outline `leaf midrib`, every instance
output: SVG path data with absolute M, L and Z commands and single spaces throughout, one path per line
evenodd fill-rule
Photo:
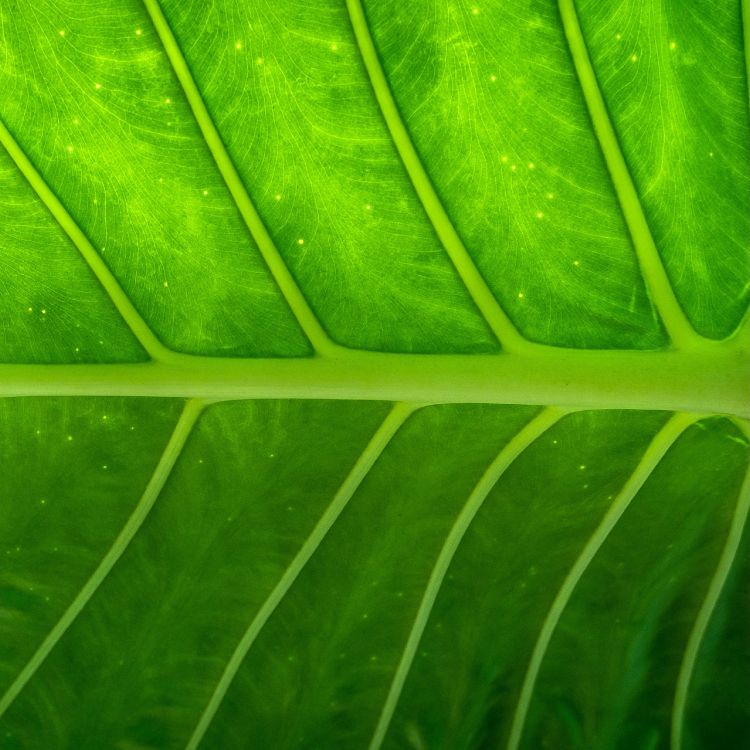
M 750 370 L 744 340 L 734 340 L 690 352 L 589 351 L 538 347 L 533 354 L 471 355 L 416 355 L 347 351 L 335 358 L 237 360 L 175 355 L 173 363 L 62 365 L 0 365 L 0 396 L 85 395 L 191 397 L 215 400 L 277 398 L 410 401 L 438 403 L 480 403 L 531 404 L 593 409 L 648 409 L 726 414 L 737 417 L 750 417 Z

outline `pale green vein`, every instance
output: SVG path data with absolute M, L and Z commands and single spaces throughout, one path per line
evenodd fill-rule
M 154 361 L 169 361 L 172 354 L 157 338 L 128 297 L 115 277 L 95 249 L 88 238 L 33 164 L 5 125 L 0 120 L 0 142 L 32 188 L 73 243 L 111 300 L 133 334 Z
M 414 404 L 397 403 L 372 437 L 324 513 L 254 617 L 230 658 L 186 746 L 187 750 L 194 750 L 198 747 L 255 639 L 336 521 L 363 480 L 408 416 L 418 407 Z
M 547 408 L 532 420 L 511 439 L 489 466 L 473 490 L 456 519 L 439 553 L 427 584 L 390 687 L 369 746 L 369 750 L 379 750 L 385 737 L 433 607 L 450 564 L 467 530 L 490 492 L 505 471 L 523 451 L 561 418 L 567 412 L 556 408 Z
M 532 652 L 513 717 L 510 734 L 507 746 L 508 750 L 517 750 L 521 740 L 526 718 L 541 665 L 556 627 L 576 587 L 596 555 L 632 501 L 669 449 L 686 428 L 696 421 L 696 415 L 681 413 L 673 416 L 657 434 L 649 445 L 640 461 L 618 495 L 614 500 L 568 573 L 556 595 L 544 621 Z
M 227 150 L 208 110 L 181 49 L 157 0 L 143 0 L 153 24 L 182 88 L 206 143 L 234 201 L 260 252 L 286 301 L 317 354 L 335 354 L 339 348 L 330 339 L 294 279 L 261 218 Z
M 710 351 L 569 350 L 547 347 L 540 354 L 504 356 L 473 354 L 418 355 L 351 351 L 344 359 L 318 357 L 287 359 L 230 359 L 182 355 L 177 364 L 87 364 L 57 365 L 0 363 L 0 397 L 93 395 L 221 399 L 330 399 L 457 403 L 554 404 L 571 409 L 630 409 L 721 413 L 750 419 L 750 370 L 747 351 L 731 345 L 717 345 Z
M 750 350 L 750 307 L 748 307 L 739 323 L 733 332 L 725 340 L 726 343 L 743 352 Z
M 644 280 L 650 296 L 675 347 L 688 349 L 706 341 L 693 328 L 677 300 L 656 246 L 617 136 L 607 110 L 586 45 L 579 22 L 574 0 L 559 0 L 559 8 L 571 55 L 589 113 L 626 223 L 628 227 Z
M 727 537 L 715 572 L 712 578 L 690 634 L 686 647 L 677 680 L 671 722 L 671 750 L 681 750 L 684 730 L 684 720 L 690 684 L 698 654 L 710 621 L 723 589 L 737 554 L 750 511 L 750 467 L 742 485 Z M 750 439 L 750 429 L 746 422 L 742 426 L 746 436 Z
M 748 113 L 750 116 L 750 0 L 742 0 L 742 9 L 743 47 L 745 66 L 746 83 L 748 99 Z M 750 350 L 750 306 L 746 311 L 734 335 L 737 345 L 745 351 Z
M 148 515 L 169 476 L 204 405 L 202 401 L 192 400 L 187 402 L 161 457 L 138 503 L 117 537 L 93 573 L 5 693 L 0 700 L 0 717 L 4 714 L 96 592 L 130 543 Z
M 484 318 L 504 349 L 510 352 L 529 348 L 530 344 L 518 331 L 489 288 L 463 243 L 444 207 L 423 165 L 401 116 L 379 59 L 360 0 L 346 0 L 350 19 L 363 62 L 384 119 L 405 169 L 435 231 L 468 291 Z

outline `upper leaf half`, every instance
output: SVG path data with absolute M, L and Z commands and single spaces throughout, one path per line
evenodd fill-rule
M 82 233 L 157 339 L 176 352 L 245 357 L 306 355 L 317 332 L 345 346 L 384 351 L 437 352 L 497 351 L 502 334 L 492 322 L 496 311 L 529 341 L 584 348 L 657 348 L 666 344 L 657 295 L 650 282 L 604 138 L 558 9 L 554 3 L 365 3 L 362 32 L 352 24 L 354 2 L 164 2 L 158 11 L 135 0 L 82 6 L 71 2 L 10 4 L 0 10 L 2 119 L 22 155 L 3 154 L 2 251 L 9 267 L 23 269 L 4 278 L 3 314 L 16 333 L 2 344 L 4 361 L 128 361 L 143 357 L 64 230 L 67 219 Z M 620 2 L 612 13 L 585 1 L 578 9 L 600 95 L 637 204 L 676 302 L 698 334 L 720 339 L 732 333 L 747 305 L 748 206 L 750 202 L 747 96 L 739 3 L 706 11 Z M 38 185 L 26 183 L 16 172 L 26 156 L 43 187 L 59 200 L 63 212 L 45 210 Z M 378 88 L 381 73 L 396 109 L 390 113 Z M 378 57 L 368 63 L 364 47 L 369 37 Z

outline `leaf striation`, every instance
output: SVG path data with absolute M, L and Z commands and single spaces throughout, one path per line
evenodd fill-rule
M 712 22 L 657 3 L 624 2 L 608 20 L 587 0 L 541 9 L 489 0 L 485 3 L 266 2 L 142 0 L 94 1 L 85 13 L 69 1 L 1 9 L 0 142 L 46 214 L 46 232 L 82 263 L 71 292 L 98 313 L 57 305 L 61 280 L 0 269 L 9 317 L 38 311 L 38 341 L 0 348 L 0 439 L 9 474 L 0 521 L 0 548 L 8 562 L 0 580 L 0 729 L 3 747 L 423 748 L 428 747 L 701 747 L 707 722 L 727 748 L 742 745 L 750 731 L 732 684 L 722 683 L 732 721 L 697 704 L 707 681 L 725 679 L 718 656 L 741 594 L 729 584 L 747 546 L 748 442 L 747 208 L 750 192 L 747 86 L 748 1 Z M 725 168 L 706 172 L 710 201 L 688 210 L 663 175 L 681 147 L 695 159 L 698 145 Z M 718 39 L 716 67 L 728 73 L 714 105 L 698 89 L 705 64 L 690 55 Z M 15 186 L 0 210 L 9 225 L 30 198 Z M 0 233 L 8 258 L 23 257 L 25 232 Z M 90 340 L 125 342 L 100 355 L 80 351 L 81 326 Z M 635 114 L 666 99 L 674 109 L 644 127 Z M 682 163 L 675 179 L 697 204 L 698 189 Z M 722 237 L 701 249 L 701 212 Z M 54 315 L 63 334 L 53 350 L 44 326 Z M 750 660 L 746 636 L 735 659 Z M 131 433 L 151 433 L 138 449 Z M 709 125 L 725 116 L 726 134 Z

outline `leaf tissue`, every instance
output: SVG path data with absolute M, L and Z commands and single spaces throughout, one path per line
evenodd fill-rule
M 615 0 L 3 0 L 0 9 L 0 744 L 3 750 L 291 749 L 298 750 L 733 750 L 750 747 L 750 322 L 750 123 L 748 103 L 749 1 Z

